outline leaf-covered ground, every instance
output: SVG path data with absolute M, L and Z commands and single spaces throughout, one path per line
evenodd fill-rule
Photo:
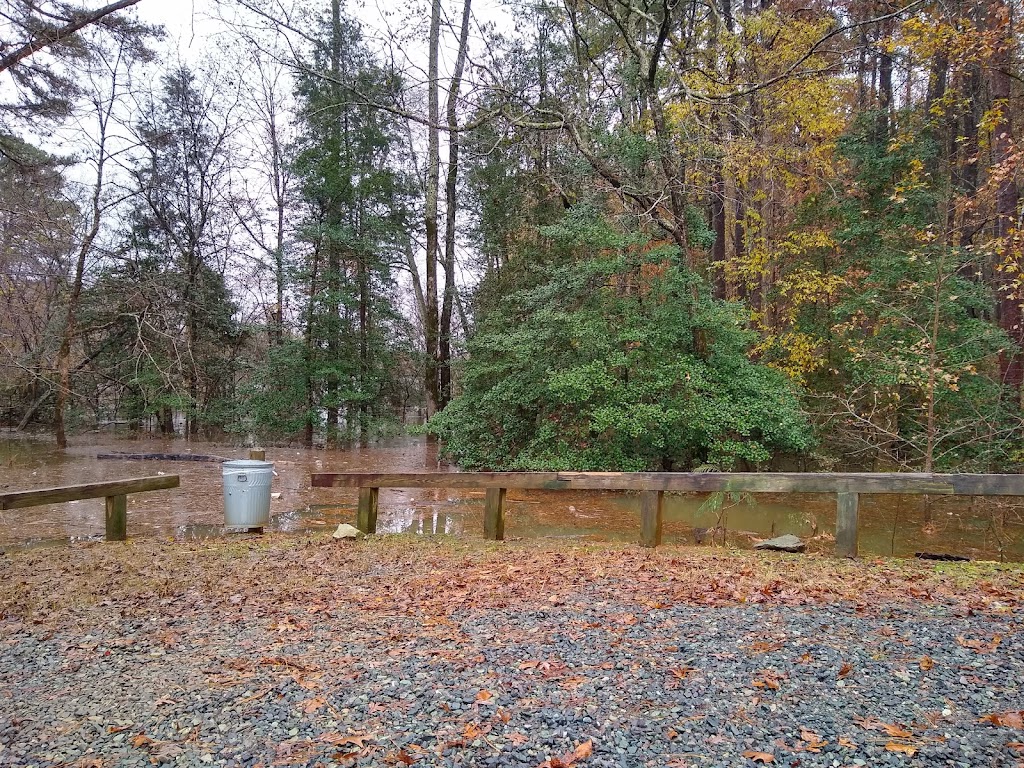
M 276 765 L 693 766 L 1015 765 L 1023 759 L 1024 569 L 1020 565 L 948 564 L 773 555 L 668 547 L 653 551 L 623 546 L 384 537 L 353 543 L 291 535 L 193 543 L 142 541 L 0 554 L 0 765 Z

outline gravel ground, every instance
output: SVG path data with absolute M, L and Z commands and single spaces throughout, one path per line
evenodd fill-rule
M 1024 733 L 1011 713 L 1024 709 L 1024 610 L 995 600 L 979 611 L 952 600 L 904 600 L 885 607 L 847 601 L 714 605 L 664 601 L 629 583 L 577 583 L 573 592 L 478 606 L 464 600 L 444 613 L 409 610 L 402 598 L 408 585 L 398 580 L 389 588 L 383 581 L 371 602 L 365 590 L 339 586 L 329 600 L 321 590 L 308 605 L 299 596 L 275 594 L 280 611 L 235 592 L 221 600 L 198 600 L 182 592 L 130 604 L 107 598 L 85 613 L 86 626 L 50 626 L 10 615 L 0 621 L 0 765 L 146 766 L 369 765 L 583 767 L 790 765 L 794 766 L 1018 766 L 1024 761 Z

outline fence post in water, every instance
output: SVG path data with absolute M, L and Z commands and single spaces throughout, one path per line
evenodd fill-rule
M 359 497 L 357 517 L 357 526 L 359 530 L 366 534 L 374 534 L 376 530 L 378 511 L 378 503 L 379 489 L 374 487 L 373 488 L 361 487 L 359 490 Z
M 125 541 L 127 537 L 127 495 L 105 496 L 105 541 Z
M 656 547 L 662 543 L 663 516 L 663 491 L 643 491 L 641 495 L 641 545 L 645 547 Z
M 485 539 L 499 541 L 504 540 L 504 508 L 506 489 L 502 488 L 486 488 L 484 530 Z
M 256 450 L 254 449 L 249 451 L 249 459 L 251 460 L 266 461 L 266 450 Z
M 841 557 L 856 557 L 858 553 L 858 514 L 859 498 L 857 493 L 849 492 L 838 492 L 837 498 L 836 547 L 836 554 Z

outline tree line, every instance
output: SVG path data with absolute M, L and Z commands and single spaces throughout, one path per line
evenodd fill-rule
M 101 7 L 8 0 L 1 71 L 15 97 L 1 107 L 0 406 L 12 426 L 50 425 L 63 445 L 67 428 L 115 421 L 189 435 L 258 434 L 261 439 L 335 445 L 396 433 L 421 414 L 453 460 L 467 467 L 507 469 L 719 469 L 782 466 L 1006 470 L 1022 460 L 1022 382 L 1020 130 L 1022 107 L 1020 8 L 1013 0 L 799 3 L 776 0 L 542 0 L 485 6 L 430 0 L 366 25 L 338 0 L 309 5 L 222 0 L 209 56 L 187 64 L 174 59 L 128 1 Z

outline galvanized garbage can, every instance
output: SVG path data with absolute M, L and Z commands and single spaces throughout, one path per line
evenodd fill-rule
M 273 472 L 273 463 L 264 461 L 250 460 L 232 460 L 222 464 L 225 513 L 225 526 L 230 527 L 254 528 L 269 525 L 270 517 L 271 483 Z

